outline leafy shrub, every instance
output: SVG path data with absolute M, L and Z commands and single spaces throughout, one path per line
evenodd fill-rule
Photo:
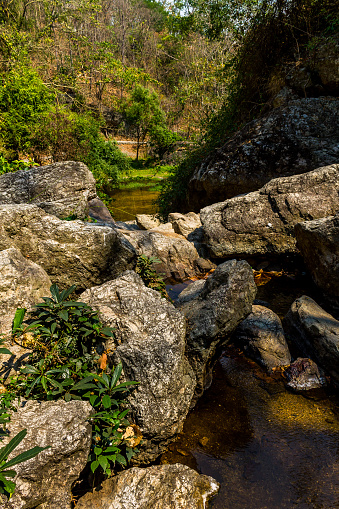
M 161 263 L 161 261 L 154 257 L 147 258 L 144 254 L 138 257 L 136 266 L 135 270 L 137 274 L 141 277 L 146 287 L 159 291 L 163 297 L 168 298 L 166 287 L 165 283 L 161 275 L 156 272 L 152 267 L 154 263 Z
M 9 161 L 5 158 L 2 156 L 0 156 L 0 175 L 7 173 L 15 172 L 19 170 L 26 170 L 34 166 L 38 166 L 38 164 L 30 160 L 28 161 L 19 160 Z
M 8 391 L 1 396 L 0 415 L 5 423 L 8 416 L 8 410 L 14 397 L 20 397 L 47 400 L 62 398 L 66 400 L 79 399 L 89 400 L 96 411 L 92 418 L 93 424 L 93 442 L 89 460 L 93 474 L 100 467 L 104 475 L 110 475 L 116 462 L 124 466 L 136 450 L 135 447 L 142 439 L 136 440 L 137 426 L 132 434 L 126 434 L 126 429 L 132 427 L 126 417 L 129 410 L 125 399 L 135 382 L 126 382 L 118 383 L 122 372 L 122 364 L 110 371 L 108 364 L 108 352 L 105 352 L 102 342 L 114 336 L 112 329 L 102 325 L 97 315 L 87 304 L 69 299 L 74 290 L 74 286 L 60 292 L 55 283 L 51 288 L 51 297 L 45 297 L 42 303 L 37 304 L 29 319 L 25 322 L 25 309 L 18 309 L 13 320 L 12 333 L 14 339 L 32 350 L 27 362 L 18 375 L 11 378 L 8 387 Z
M 50 447 L 51 446 L 43 447 L 39 447 L 37 446 L 29 450 L 22 453 L 8 461 L 8 457 L 25 437 L 27 433 L 27 429 L 24 429 L 11 439 L 8 444 L 0 449 L 0 493 L 5 495 L 10 499 L 16 488 L 16 483 L 7 479 L 8 478 L 14 478 L 17 473 L 13 470 L 9 470 L 14 466 L 30 459 L 34 457 L 42 451 Z
M 41 116 L 53 103 L 53 95 L 38 75 L 33 69 L 22 67 L 18 67 L 13 69 L 0 77 L 0 113 L 1 129 L 0 136 L 5 147 L 13 150 L 18 153 L 29 149 L 31 145 L 30 138 L 35 125 L 38 123 Z

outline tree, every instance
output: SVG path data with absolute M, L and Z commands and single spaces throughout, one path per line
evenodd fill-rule
M 137 143 L 137 152 L 136 161 L 139 157 L 139 151 L 141 143 L 143 143 L 150 130 L 155 126 L 165 125 L 166 121 L 166 118 L 164 113 L 160 106 L 160 102 L 157 94 L 138 84 L 131 93 L 129 105 L 127 102 L 123 107 L 123 112 L 128 130 L 136 135 Z

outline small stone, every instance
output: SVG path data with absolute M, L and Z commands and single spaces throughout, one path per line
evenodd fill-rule
M 199 444 L 204 447 L 205 446 L 206 446 L 209 440 L 209 438 L 207 437 L 201 437 L 203 438 L 199 439 Z

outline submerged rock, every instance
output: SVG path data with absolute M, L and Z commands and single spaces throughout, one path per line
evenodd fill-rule
M 17 204 L 22 203 L 35 204 L 49 213 L 55 215 L 60 218 L 64 218 L 75 214 L 80 220 L 88 215 L 88 200 L 96 197 L 95 179 L 85 164 L 77 162 L 64 161 L 41 167 L 34 167 L 28 170 L 22 170 L 12 173 L 8 173 L 0 176 L 0 204 Z
M 112 228 L 94 225 L 80 221 L 63 221 L 54 216 L 48 214 L 34 205 L 20 204 L 18 205 L 0 205 L 0 249 L 11 247 L 19 249 L 24 256 L 37 263 L 45 270 L 53 283 L 57 283 L 61 287 L 68 287 L 74 284 L 83 289 L 108 280 L 129 268 L 133 267 L 136 261 L 136 255 L 133 247 Z
M 13 319 L 17 308 L 30 308 L 35 304 L 42 301 L 42 298 L 50 295 L 49 289 L 51 285 L 51 281 L 44 269 L 35 263 L 24 257 L 21 252 L 14 248 L 10 248 L 0 251 L 0 332 L 3 334 L 11 331 Z
M 320 98 L 297 99 L 280 108 L 276 108 L 263 117 L 252 121 L 237 133 L 220 149 L 215 150 L 195 171 L 189 183 L 189 206 L 194 210 L 199 210 L 202 205 L 207 205 L 258 189 L 273 178 L 303 173 L 319 167 L 338 162 L 339 124 L 339 99 L 331 97 L 318 97 Z
M 298 245 L 308 269 L 316 283 L 322 291 L 325 297 L 334 307 L 339 308 L 339 212 L 335 216 L 299 223 L 295 227 L 295 234 L 297 239 Z
M 295 343 L 302 354 L 316 361 L 326 371 L 330 374 L 334 382 L 339 386 L 339 322 L 331 315 L 325 311 L 312 299 L 306 296 L 302 296 L 294 301 L 284 320 L 284 328 L 288 333 L 291 340 Z
M 293 253 L 297 252 L 294 226 L 301 221 L 310 220 L 335 214 L 339 206 L 339 164 L 318 169 L 304 174 L 280 178 L 272 180 L 258 191 L 235 197 L 226 201 L 212 205 L 201 210 L 201 219 L 207 243 L 213 257 L 224 257 L 272 254 Z
M 207 509 L 208 500 L 218 493 L 219 485 L 213 478 L 200 474 L 186 466 L 178 464 L 147 467 L 149 468 L 132 468 L 119 474 L 115 477 L 104 481 L 101 489 L 87 494 L 78 501 L 77 509 L 188 509 Z
M 184 295 L 180 295 L 176 305 L 186 317 L 188 326 L 187 343 L 187 357 L 197 377 L 197 383 L 196 396 L 200 396 L 211 379 L 211 371 L 217 353 L 222 345 L 226 344 L 236 327 L 252 310 L 252 304 L 256 294 L 256 286 L 254 282 L 252 269 L 246 261 L 231 260 L 218 266 L 205 282 L 198 281 L 189 286 Z
M 287 382 L 286 386 L 295 391 L 302 391 L 321 388 L 326 385 L 326 380 L 322 371 L 318 367 L 316 363 L 310 359 L 306 358 L 298 358 L 285 370 L 285 374 Z
M 272 310 L 260 305 L 253 305 L 251 313 L 240 324 L 235 331 L 233 338 L 244 350 L 245 354 L 256 361 L 264 367 L 269 370 L 276 367 L 289 365 L 291 361 L 291 357 L 285 337 L 281 322 L 278 316 Z
M 143 451 L 139 458 L 140 463 L 151 461 L 160 454 L 164 445 L 182 429 L 183 423 L 188 412 L 195 387 L 195 376 L 185 356 L 185 341 L 186 325 L 184 316 L 156 291 L 145 287 L 140 277 L 131 271 L 123 274 L 114 280 L 88 290 L 80 296 L 80 300 L 89 304 L 94 310 L 99 311 L 99 315 L 103 323 L 115 329 L 115 338 L 109 341 L 106 345 L 115 364 L 121 360 L 126 379 L 141 383 L 130 397 L 130 404 L 136 420 L 142 431 L 144 438 Z
M 27 435 L 11 455 L 12 457 L 36 446 L 45 447 L 50 445 L 50 448 L 43 451 L 34 458 L 15 466 L 17 475 L 14 480 L 17 486 L 14 494 L 8 502 L 0 506 L 4 509 L 26 509 L 37 507 L 52 509 L 71 509 L 71 487 L 87 463 L 92 438 L 91 427 L 88 420 L 93 410 L 90 404 L 84 401 L 75 401 L 67 402 L 61 400 L 48 402 L 28 401 L 14 413 L 8 426 L 10 437 L 3 439 L 5 443 L 23 429 L 27 429 Z

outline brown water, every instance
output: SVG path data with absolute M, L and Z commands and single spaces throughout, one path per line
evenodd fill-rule
M 110 205 L 115 220 L 120 221 L 126 221 L 135 219 L 136 214 L 153 214 L 157 211 L 153 201 L 159 196 L 159 192 L 146 187 L 147 188 L 125 189 L 122 188 L 109 192 L 113 199 Z
M 221 483 L 219 495 L 210 502 L 210 509 L 290 509 L 296 507 L 300 509 L 339 509 L 339 400 L 333 392 L 316 391 L 303 396 L 286 391 L 281 376 L 270 377 L 255 363 L 247 359 L 236 350 L 228 348 L 215 366 L 212 386 L 205 393 L 186 420 L 183 431 L 179 438 L 160 459 L 162 463 L 183 463 L 202 473 L 213 477 Z M 259 298 L 270 302 L 275 311 L 282 315 L 286 313 L 293 300 L 305 292 L 316 298 L 314 286 L 305 278 L 284 277 L 275 279 L 259 289 Z
M 210 503 L 210 509 L 290 509 L 294 507 L 301 509 L 330 509 L 339 507 L 339 423 L 337 402 L 333 397 L 313 400 L 286 391 L 282 383 L 267 376 L 255 364 L 241 356 L 224 355 L 215 367 L 213 383 L 186 420 L 183 432 L 180 437 L 161 458 L 162 463 L 183 463 L 221 482 L 220 494 Z

